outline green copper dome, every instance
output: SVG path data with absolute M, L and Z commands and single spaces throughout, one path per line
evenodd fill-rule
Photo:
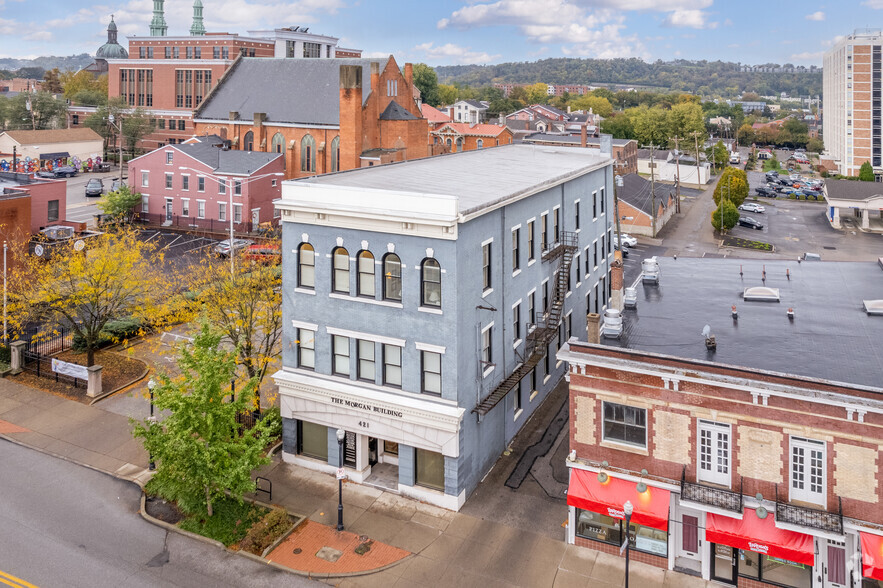
M 108 37 L 106 43 L 100 47 L 96 53 L 96 59 L 128 59 L 128 52 L 117 41 L 117 26 L 114 21 L 112 15 L 110 24 L 107 29 Z

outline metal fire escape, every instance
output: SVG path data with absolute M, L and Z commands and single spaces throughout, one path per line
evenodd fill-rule
M 515 370 L 496 386 L 490 394 L 480 402 L 472 411 L 480 416 L 486 415 L 539 364 L 548 351 L 548 345 L 557 335 L 563 314 L 565 298 L 568 288 L 568 280 L 574 255 L 578 248 L 578 233 L 562 231 L 560 240 L 542 254 L 542 261 L 550 264 L 558 261 L 555 285 L 549 308 L 543 313 L 541 322 L 527 324 L 527 335 L 523 353 L 515 352 L 519 360 Z

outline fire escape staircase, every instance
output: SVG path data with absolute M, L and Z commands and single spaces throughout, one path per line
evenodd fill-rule
M 578 248 L 577 234 L 572 232 L 562 232 L 560 240 L 542 254 L 542 261 L 548 263 L 558 262 L 555 286 L 549 307 L 538 323 L 527 323 L 527 336 L 523 354 L 516 351 L 516 355 L 520 360 L 513 372 L 503 379 L 472 411 L 480 416 L 486 415 L 539 364 L 548 351 L 548 345 L 557 335 L 563 314 L 565 298 L 568 288 L 568 281 L 574 255 Z

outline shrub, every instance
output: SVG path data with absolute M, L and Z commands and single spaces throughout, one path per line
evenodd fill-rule
M 248 532 L 240 543 L 240 548 L 255 554 L 260 555 L 290 528 L 292 522 L 286 510 L 276 507 L 261 518 L 261 520 L 252 525 Z
M 97 348 L 102 348 L 119 342 L 141 333 L 143 329 L 143 323 L 138 319 L 131 317 L 121 319 L 108 321 L 100 333 Z M 78 352 L 84 352 L 86 348 L 85 340 L 80 335 L 74 335 L 72 342 L 72 348 Z

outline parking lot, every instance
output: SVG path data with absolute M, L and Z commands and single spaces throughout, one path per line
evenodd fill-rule
M 197 235 L 167 232 L 151 229 L 142 231 L 142 239 L 156 246 L 176 270 L 188 269 L 201 263 L 212 254 L 213 248 L 220 240 Z

